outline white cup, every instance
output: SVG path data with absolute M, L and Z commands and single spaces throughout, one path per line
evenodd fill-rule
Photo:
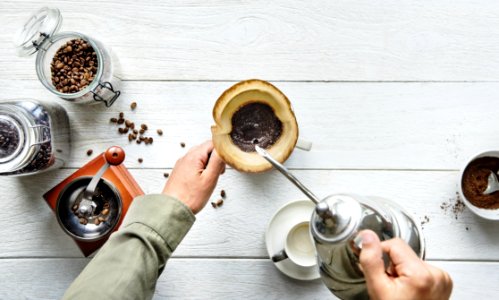
M 297 265 L 304 267 L 313 267 L 316 263 L 316 259 L 315 250 L 309 228 L 309 221 L 305 221 L 294 225 L 288 233 L 286 239 L 284 249 L 272 256 L 272 262 L 278 262 L 288 258 Z

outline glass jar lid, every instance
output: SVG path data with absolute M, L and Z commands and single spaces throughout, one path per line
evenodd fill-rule
M 53 8 L 43 7 L 32 15 L 20 30 L 16 34 L 14 43 L 16 47 L 18 56 L 28 56 L 34 53 L 38 50 L 45 40 L 55 34 L 59 30 L 62 23 L 62 16 L 60 12 L 57 8 Z
M 23 111 L 16 106 L 11 104 L 0 104 L 0 173 L 13 172 L 18 170 L 30 163 L 38 151 L 37 142 L 40 138 L 41 131 L 37 129 L 33 120 Z

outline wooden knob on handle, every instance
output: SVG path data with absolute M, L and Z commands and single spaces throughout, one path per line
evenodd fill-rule
M 111 146 L 113 147 L 108 148 L 105 153 L 105 158 L 107 162 L 111 165 L 117 165 L 122 164 L 125 158 L 125 154 L 124 150 L 120 147 L 116 146 Z

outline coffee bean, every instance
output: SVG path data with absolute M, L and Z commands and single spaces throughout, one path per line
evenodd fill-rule
M 183 142 L 181 142 L 180 145 L 182 148 L 185 148 L 186 144 Z
M 139 139 L 137 139 L 136 142 L 137 144 L 141 144 L 143 142 Z
M 225 190 L 222 189 L 220 193 L 221 197 L 225 199 L 226 195 L 226 194 Z
M 149 137 L 148 140 L 151 145 L 153 142 L 153 138 L 151 137 Z
M 88 222 L 89 221 L 85 218 L 80 218 L 79 220 L 80 224 L 86 225 Z
M 142 163 L 143 161 L 142 157 L 141 159 L 140 157 L 138 160 L 139 163 Z
M 94 220 L 94 224 L 97 225 L 99 225 L 101 222 L 99 218 L 98 218 Z
M 137 106 L 137 103 L 136 102 L 132 102 L 130 106 L 132 110 L 135 110 Z
M 128 127 L 124 127 L 126 128 L 123 128 L 123 133 L 126 134 L 129 132 L 129 128 Z
M 88 86 L 93 79 L 92 77 L 85 77 L 84 74 L 87 73 L 90 68 L 95 68 L 97 65 L 97 58 L 92 56 L 91 53 L 96 53 L 91 46 L 90 48 L 82 39 L 74 39 L 67 42 L 58 49 L 53 57 L 51 65 L 52 83 L 59 92 L 67 93 L 68 92 L 74 93 L 82 90 Z M 86 47 L 81 47 L 82 44 L 87 45 Z
M 219 199 L 213 202 L 211 202 L 212 206 L 215 208 L 222 206 L 224 201 L 222 200 L 224 199 Z
M 157 129 L 157 131 L 158 135 L 162 136 L 163 135 L 163 131 L 161 129 Z
M 133 135 L 131 132 L 128 136 L 129 141 L 132 142 L 130 141 L 134 140 Z
M 119 118 L 122 119 L 124 118 L 124 113 L 122 112 L 119 113 Z
M 145 132 L 145 130 L 144 129 L 140 129 L 139 133 L 142 134 L 146 133 Z
M 88 149 L 86 153 L 88 155 L 86 156 L 91 156 L 93 154 L 93 150 L 92 149 Z
M 135 129 L 135 124 L 132 122 L 130 125 L 130 129 Z
M 169 173 L 164 173 L 164 177 L 167 178 L 169 177 Z
M 117 120 L 119 121 L 117 123 L 121 125 L 122 124 L 126 121 L 122 118 L 121 118 Z
M 131 127 L 132 122 L 130 120 L 126 120 L 125 123 L 126 127 L 129 127 L 127 128 Z
M 144 130 L 147 130 L 148 128 L 146 124 L 141 124 L 141 128 Z
M 135 135 L 139 134 L 139 131 L 136 129 L 134 129 L 133 132 Z
M 120 128 L 122 127 L 118 128 L 118 132 L 121 134 L 124 134 L 124 128 Z
M 109 214 L 109 209 L 108 208 L 104 208 L 101 213 L 101 214 L 105 216 Z
M 111 117 L 110 122 L 115 123 L 119 122 L 118 121 L 118 119 L 116 118 L 112 118 Z

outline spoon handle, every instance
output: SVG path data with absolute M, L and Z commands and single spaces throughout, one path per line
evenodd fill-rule
M 269 153 L 259 146 L 255 146 L 256 152 L 264 158 L 286 177 L 297 187 L 311 200 L 316 204 L 320 202 L 321 200 L 307 188 L 291 173 L 289 171 L 286 167 L 274 159 Z

